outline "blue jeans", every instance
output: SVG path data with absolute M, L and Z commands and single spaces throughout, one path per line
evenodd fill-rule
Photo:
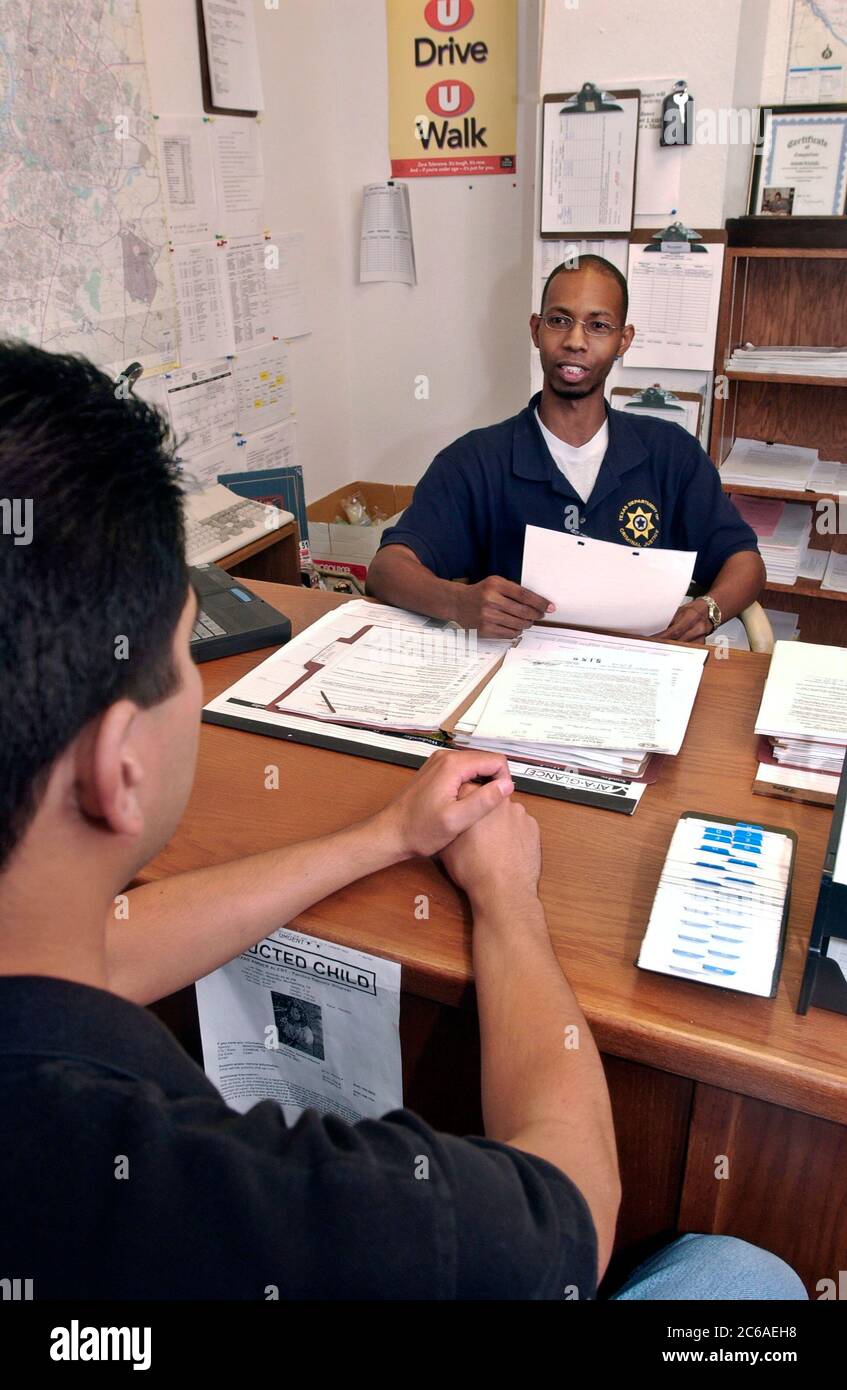
M 805 1288 L 797 1273 L 779 1257 L 745 1241 L 731 1236 L 685 1234 L 639 1266 L 610 1298 L 616 1300 L 808 1300 Z

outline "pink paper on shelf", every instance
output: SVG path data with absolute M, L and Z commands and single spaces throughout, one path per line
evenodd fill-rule
M 773 535 L 779 523 L 785 504 L 783 500 L 733 495 L 733 500 L 742 517 L 753 529 L 760 538 L 767 538 Z

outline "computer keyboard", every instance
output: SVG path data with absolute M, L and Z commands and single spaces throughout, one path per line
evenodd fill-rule
M 291 514 L 247 499 L 239 498 L 222 486 L 217 486 L 200 493 L 187 495 L 185 509 L 186 555 L 189 564 L 194 565 L 212 562 L 235 551 L 274 530 L 278 529 L 291 519 Z
M 204 611 L 200 610 L 192 630 L 191 641 L 201 640 L 213 636 L 220 636 L 225 635 L 225 629 L 221 626 Z

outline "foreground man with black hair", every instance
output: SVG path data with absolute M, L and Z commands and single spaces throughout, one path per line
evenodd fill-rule
M 315 840 L 132 890 L 128 920 L 115 921 L 114 899 L 175 832 L 192 785 L 202 690 L 188 647 L 196 606 L 185 571 L 180 495 L 161 420 L 140 401 L 117 399 L 111 382 L 84 361 L 10 343 L 0 347 L 0 499 L 20 504 L 32 525 L 0 530 L 0 1226 L 0 1274 L 32 1280 L 34 1298 L 264 1299 L 270 1285 L 284 1298 L 592 1298 L 610 1255 L 620 1194 L 612 1119 L 602 1066 L 585 1020 L 553 954 L 537 889 L 540 870 L 539 828 L 516 801 L 504 759 L 485 753 L 436 753 L 394 801 L 364 822 Z M 405 1109 L 352 1127 L 309 1110 L 289 1129 L 274 1102 L 236 1115 L 155 1017 L 140 1007 L 206 974 L 337 888 L 407 857 L 438 854 L 473 907 L 475 972 L 480 1014 L 485 1140 L 439 1135 Z M 688 1237 L 636 1278 L 621 1297 L 698 1297 L 705 1271 L 717 1297 L 804 1297 L 798 1279 L 781 1262 L 740 1242 Z M 563 1029 L 579 1027 L 580 1048 L 563 1050 Z M 429 1180 L 418 1178 L 422 1154 L 429 1159 Z

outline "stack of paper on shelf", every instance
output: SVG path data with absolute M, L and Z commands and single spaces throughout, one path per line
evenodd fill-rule
M 766 739 L 778 767 L 831 776 L 834 790 L 843 765 L 847 741 L 847 649 L 817 644 L 781 641 L 776 643 L 754 731 Z
M 826 568 L 821 584 L 821 589 L 838 592 L 847 592 L 847 555 L 833 551 L 829 553 Z
M 498 672 L 454 724 L 454 742 L 460 746 L 491 749 L 532 761 L 628 777 L 641 776 L 651 753 L 678 754 L 690 716 L 707 653 L 702 651 L 562 629 L 533 627 L 508 651 Z
M 677 754 L 686 730 L 707 655 L 706 650 L 551 627 L 532 627 L 514 641 L 489 641 L 399 609 L 355 599 L 318 620 L 214 700 L 209 708 L 218 714 L 240 715 L 259 725 L 313 729 L 326 725 L 435 740 L 445 745 L 489 749 L 546 766 L 643 780 L 652 753 Z
M 756 347 L 750 344 L 735 349 L 727 361 L 727 371 L 760 372 L 767 375 L 778 374 L 820 376 L 847 377 L 847 347 L 837 346 L 827 347 L 791 346 L 769 347 Z
M 755 530 L 769 582 L 790 585 L 795 583 L 809 544 L 813 518 L 812 506 L 796 503 L 788 503 L 775 499 L 734 495 L 733 500 L 742 517 Z
M 817 449 L 773 443 L 738 437 L 719 470 L 722 483 L 796 491 L 801 491 L 812 487 L 811 479 L 819 458 Z
M 843 464 L 838 461 L 819 460 L 814 465 L 810 478 L 810 487 L 815 491 L 824 493 L 829 492 L 839 493 L 847 490 L 847 464 Z

